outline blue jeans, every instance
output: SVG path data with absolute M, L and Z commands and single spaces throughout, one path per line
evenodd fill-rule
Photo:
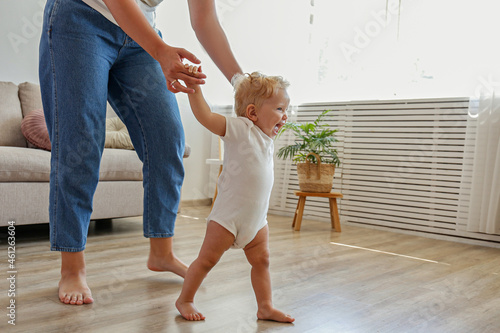
M 117 26 L 80 0 L 48 0 L 45 8 L 43 29 L 40 44 L 39 73 L 43 106 L 52 146 L 49 203 L 51 249 L 56 251 L 75 252 L 84 250 L 86 242 L 92 207 L 93 196 L 98 182 L 100 161 L 104 147 L 105 135 L 106 101 L 108 101 L 127 127 L 136 151 L 143 164 L 144 208 L 143 219 L 144 237 L 172 237 L 184 174 L 182 158 L 184 150 L 184 133 L 175 95 L 167 90 L 166 81 L 159 64 Z

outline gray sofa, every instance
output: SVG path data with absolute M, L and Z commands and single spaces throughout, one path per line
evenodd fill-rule
M 21 130 L 21 123 L 24 117 L 34 110 L 42 108 L 39 85 L 29 83 L 24 83 L 17 85 L 10 82 L 0 82 L 0 226 L 7 226 L 10 221 L 15 221 L 15 225 L 45 223 L 49 221 L 48 207 L 49 197 L 50 151 L 34 148 L 25 138 Z M 103 154 L 100 171 L 100 180 L 94 198 L 94 210 L 91 219 L 104 219 L 142 215 L 143 204 L 142 165 L 134 150 L 106 148 Z

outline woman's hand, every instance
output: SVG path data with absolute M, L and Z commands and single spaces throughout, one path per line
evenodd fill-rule
M 191 66 L 182 62 L 186 59 L 193 63 L 197 64 L 201 63 L 198 58 L 188 51 L 182 48 L 171 47 L 166 44 L 165 45 L 160 52 L 157 53 L 155 58 L 160 64 L 167 82 L 167 89 L 174 93 L 180 92 L 189 93 L 193 93 L 194 89 L 185 87 L 188 86 L 200 85 L 206 83 L 203 79 L 207 76 L 201 72 L 201 67 L 195 66 Z M 178 80 L 182 80 L 186 85 L 186 86 L 182 85 Z M 196 71 L 192 69 L 196 67 Z

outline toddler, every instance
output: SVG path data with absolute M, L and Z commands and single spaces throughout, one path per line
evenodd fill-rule
M 257 319 L 291 322 L 295 319 L 273 307 L 269 265 L 268 230 L 266 218 L 273 181 L 273 139 L 287 120 L 286 112 L 289 102 L 287 91 L 288 82 L 277 76 L 267 76 L 256 72 L 246 75 L 237 74 L 233 79 L 235 94 L 235 111 L 238 117 L 226 117 L 216 113 L 212 113 L 203 96 L 200 87 L 196 85 L 188 87 L 194 89 L 195 93 L 189 94 L 189 101 L 193 112 L 198 121 L 210 131 L 220 136 L 225 145 L 223 168 L 218 181 L 218 194 L 211 212 L 207 219 L 207 228 L 205 238 L 197 258 L 188 269 L 180 296 L 176 302 L 176 307 L 186 320 L 202 320 L 206 318 L 194 307 L 194 297 L 204 278 L 220 259 L 223 253 L 231 247 L 242 248 L 251 266 L 251 280 L 258 306 Z M 192 66 L 189 71 L 202 72 L 199 68 Z

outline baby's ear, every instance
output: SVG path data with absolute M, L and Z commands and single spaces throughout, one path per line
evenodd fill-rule
M 254 104 L 249 104 L 246 109 L 246 117 L 251 120 L 253 121 L 257 121 L 257 115 L 256 108 Z

